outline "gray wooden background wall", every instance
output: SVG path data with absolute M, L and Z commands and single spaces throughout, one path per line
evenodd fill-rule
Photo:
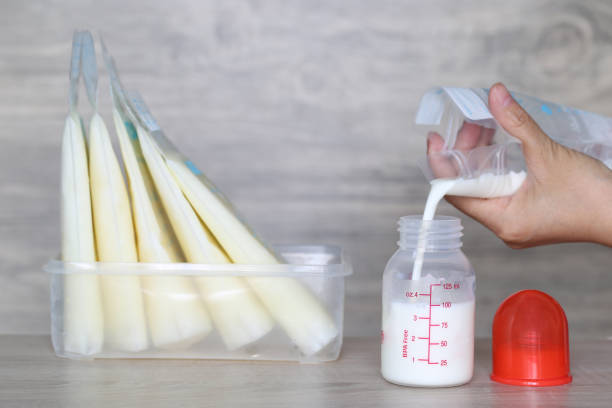
M 59 251 L 59 191 L 60 139 L 67 106 L 67 70 L 73 28 L 91 28 L 102 34 L 114 54 L 125 83 L 141 92 L 169 136 L 225 191 L 261 234 L 274 243 L 339 243 L 352 257 L 356 273 L 347 283 L 346 333 L 350 335 L 376 335 L 379 329 L 381 273 L 389 256 L 395 251 L 397 217 L 422 211 L 428 187 L 414 163 L 423 153 L 425 136 L 411 125 L 420 95 L 432 85 L 487 86 L 500 79 L 516 90 L 612 116 L 612 3 L 605 1 L 348 1 L 249 1 L 151 0 L 132 5 L 125 1 L 2 0 L 0 8 L 0 333 L 44 333 L 48 331 L 48 282 L 40 266 Z M 521 288 L 541 288 L 556 297 L 565 308 L 574 337 L 612 337 L 612 250 L 595 245 L 571 244 L 517 251 L 508 249 L 480 225 L 462 215 L 465 228 L 464 249 L 477 271 L 478 335 L 487 337 L 494 312 L 502 298 Z M 101 80 L 102 109 L 109 119 L 107 80 Z M 440 210 L 445 214 L 459 214 L 445 203 Z

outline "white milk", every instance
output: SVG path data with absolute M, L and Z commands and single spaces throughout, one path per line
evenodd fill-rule
M 387 381 L 401 385 L 431 387 L 460 385 L 469 381 L 473 375 L 474 361 L 474 324 L 475 302 L 471 301 L 452 303 L 449 308 L 435 307 L 431 313 L 431 329 L 429 325 L 429 319 L 419 319 L 419 317 L 428 317 L 430 308 L 427 302 L 394 301 L 390 305 L 388 311 L 383 311 L 383 335 L 381 353 L 381 373 Z
M 501 175 L 496 175 L 489 173 L 485 173 L 476 178 L 464 179 L 454 179 L 455 183 L 447 190 L 446 195 L 466 196 L 470 197 L 491 198 L 512 195 L 519 189 L 526 177 L 526 172 L 522 171 L 516 172 L 512 171 L 507 174 Z M 431 182 L 433 191 L 434 185 L 449 179 L 436 179 Z
M 466 280 L 456 281 L 447 289 L 448 281 L 438 280 L 429 275 L 421 279 L 428 227 L 424 222 L 420 229 L 411 279 L 407 287 L 406 297 L 402 296 L 383 306 L 381 361 L 381 373 L 386 380 L 401 385 L 431 387 L 460 385 L 468 382 L 473 375 L 475 302 L 469 288 L 474 287 Z M 424 211 L 423 221 L 433 220 L 439 202 L 446 195 L 456 195 L 487 198 L 504 196 L 514 194 L 524 181 L 527 174 L 523 171 L 502 175 L 484 174 L 479 177 L 470 179 L 436 179 L 431 182 L 431 188 Z
M 427 199 L 423 217 L 423 221 L 430 221 L 434 219 L 435 213 L 440 200 L 446 195 L 451 195 L 486 198 L 491 198 L 505 196 L 514 194 L 522 184 L 526 177 L 526 171 L 512 172 L 502 175 L 495 175 L 490 173 L 486 173 L 476 178 L 465 179 L 461 178 L 452 179 L 450 178 L 441 178 L 432 180 L 430 192 Z M 420 279 L 423 263 L 425 239 L 427 228 L 423 225 L 420 231 L 417 247 L 417 251 L 413 269 L 412 279 L 416 280 Z

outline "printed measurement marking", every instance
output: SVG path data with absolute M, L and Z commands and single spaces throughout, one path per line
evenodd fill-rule
M 430 296 L 429 299 L 429 316 L 430 318 L 428 328 L 428 338 L 429 336 L 428 345 L 428 353 L 427 358 L 428 364 L 431 364 L 430 358 L 431 356 L 431 339 L 430 341 L 431 335 L 431 329 L 432 303 L 432 296 Z M 430 289 L 429 293 L 432 294 L 433 292 L 433 287 L 436 286 L 441 286 L 441 284 L 430 284 Z
M 420 293 L 416 296 L 429 296 L 429 311 L 428 316 L 419 316 L 418 319 L 429 320 L 428 325 L 428 337 L 417 337 L 421 340 L 427 340 L 427 358 L 419 358 L 418 361 L 427 362 L 428 365 L 434 365 L 447 366 L 447 360 L 442 360 L 438 362 L 431 361 L 431 346 L 447 347 L 447 342 L 445 339 L 438 342 L 432 342 L 431 333 L 432 327 L 448 328 L 448 322 L 434 323 L 432 321 L 432 311 L 434 307 L 442 307 L 446 309 L 451 308 L 452 302 L 448 301 L 437 304 L 432 304 L 433 290 L 434 288 L 439 286 L 446 290 L 459 289 L 461 284 L 457 283 L 438 283 L 438 284 L 429 284 L 429 293 Z
M 419 358 L 415 361 L 427 362 L 428 365 L 448 366 L 447 360 L 431 361 L 431 348 L 437 346 L 443 348 L 448 346 L 447 340 L 442 340 L 432 341 L 432 328 L 438 327 L 442 329 L 448 329 L 448 321 L 442 321 L 436 324 L 433 320 L 432 312 L 434 307 L 441 307 L 445 309 L 448 309 L 452 307 L 452 301 L 442 301 L 438 304 L 434 304 L 432 300 L 433 296 L 433 291 L 435 287 L 440 287 L 445 290 L 452 290 L 461 288 L 460 282 L 441 282 L 436 284 L 429 284 L 429 293 L 420 293 L 417 291 L 413 291 L 405 292 L 406 296 L 412 298 L 421 296 L 425 296 L 429 297 L 428 310 L 428 316 L 423 316 L 413 315 L 413 321 L 422 320 L 429 320 L 428 325 L 428 335 L 420 337 L 411 336 L 411 339 L 414 343 L 415 339 L 422 340 L 427 340 L 427 358 Z M 413 363 L 415 360 L 414 355 L 413 357 Z

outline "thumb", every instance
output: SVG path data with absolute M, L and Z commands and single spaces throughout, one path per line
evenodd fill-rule
M 494 117 L 501 126 L 511 135 L 517 138 L 522 142 L 524 153 L 527 159 L 534 154 L 540 155 L 542 151 L 550 145 L 551 139 L 542 131 L 538 125 L 510 94 L 505 86 L 501 83 L 497 83 L 491 87 L 489 94 L 489 107 Z

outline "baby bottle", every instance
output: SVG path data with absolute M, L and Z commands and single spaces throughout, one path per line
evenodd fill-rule
M 457 217 L 439 216 L 430 221 L 423 221 L 420 216 L 406 216 L 399 219 L 399 248 L 388 262 L 383 277 L 382 304 L 381 363 L 381 374 L 387 381 L 400 385 L 422 387 L 437 387 L 456 386 L 469 382 L 473 375 L 475 302 L 475 276 L 472 266 L 461 250 L 462 225 Z

